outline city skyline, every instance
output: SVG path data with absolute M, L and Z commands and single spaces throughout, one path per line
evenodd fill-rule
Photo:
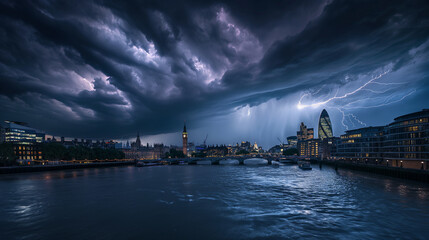
M 176 3 L 133 3 L 89 2 L 75 7 L 73 3 L 47 3 L 35 1 L 28 5 L 14 2 L 2 2 L 1 45 L 2 56 L 0 60 L 1 74 L 0 104 L 2 108 L 1 120 L 23 121 L 52 135 L 74 138 L 117 139 L 133 139 L 138 131 L 143 142 L 181 145 L 181 133 L 183 121 L 187 122 L 190 142 L 201 143 L 208 134 L 208 144 L 232 144 L 246 139 L 266 149 L 298 131 L 301 122 L 317 131 L 320 114 L 323 108 L 328 111 L 334 134 L 338 137 L 347 130 L 370 126 L 384 125 L 392 121 L 394 117 L 427 108 L 429 52 L 429 18 L 426 13 L 429 7 L 425 4 L 390 1 L 386 4 L 366 2 L 319 1 L 287 2 L 272 5 L 249 2 L 244 9 L 241 3 L 206 2 L 197 4 L 188 2 Z
M 0 207 L 0 239 L 217 239 L 428 239 L 429 232 L 429 0 L 283 0 L 279 1 L 207 0 L 101 0 L 79 1 L 57 0 L 0 0 Z

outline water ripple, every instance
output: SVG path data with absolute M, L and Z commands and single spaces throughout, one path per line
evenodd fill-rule
M 165 166 L 154 168 L 140 168 L 128 167 L 74 170 L 53 172 L 9 175 L 0 176 L 0 239 L 58 239 L 60 235 L 70 239 L 116 239 L 120 238 L 135 239 L 147 238 L 152 239 L 283 239 L 309 238 L 342 239 L 375 239 L 398 238 L 425 239 L 429 234 L 428 226 L 429 212 L 429 186 L 425 184 L 352 171 L 336 171 L 328 167 L 311 171 L 302 171 L 295 166 L 283 166 L 275 169 L 270 166 L 255 167 L 237 166 Z

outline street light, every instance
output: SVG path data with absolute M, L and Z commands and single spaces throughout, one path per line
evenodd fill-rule
M 389 160 L 386 160 L 387 168 L 389 165 Z
M 400 163 L 402 164 L 400 166 L 402 169 L 403 165 L 403 161 L 401 159 Z
M 424 162 L 422 160 L 421 165 L 422 163 L 421 167 L 421 170 L 424 170 Z

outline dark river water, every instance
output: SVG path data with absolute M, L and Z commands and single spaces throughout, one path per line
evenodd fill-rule
M 0 175 L 0 240 L 13 239 L 299 239 L 429 239 L 429 185 L 417 182 L 346 170 L 336 171 L 329 167 L 315 168 L 311 171 L 303 171 L 295 166 L 283 166 L 276 168 L 272 166 L 257 167 L 239 166 L 162 166 L 138 168 L 124 167 L 74 170 L 6 175 Z

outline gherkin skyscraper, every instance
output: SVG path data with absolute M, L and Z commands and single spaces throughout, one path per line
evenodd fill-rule
M 325 109 L 322 110 L 319 120 L 318 131 L 319 140 L 320 139 L 330 138 L 333 137 L 332 127 L 329 115 Z

